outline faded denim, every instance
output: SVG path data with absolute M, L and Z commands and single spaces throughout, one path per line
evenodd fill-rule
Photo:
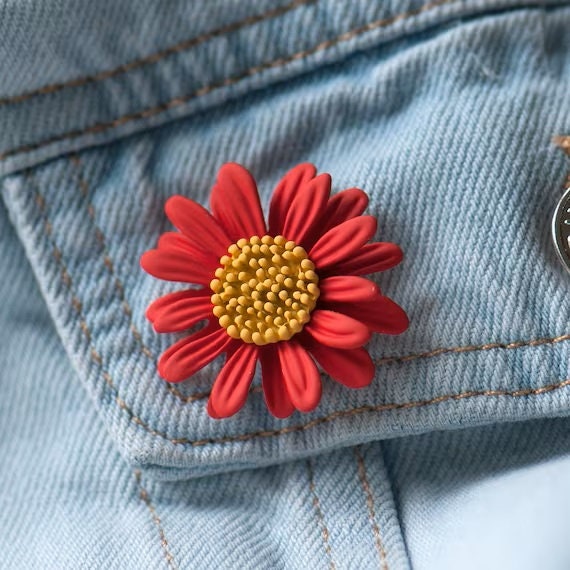
M 568 278 L 550 243 L 550 217 L 570 169 L 570 162 L 552 138 L 570 133 L 570 8 L 563 2 L 486 1 L 388 2 L 321 0 L 286 4 L 215 1 L 206 5 L 96 2 L 79 12 L 67 1 L 35 13 L 36 2 L 0 4 L 0 62 L 0 162 L 2 206 L 0 224 L 0 568 L 202 568 L 563 569 L 570 563 L 566 534 L 570 519 L 564 484 L 570 474 Z M 256 175 L 265 207 L 276 181 L 294 164 L 308 160 L 333 176 L 334 191 L 358 185 L 371 195 L 369 211 L 379 217 L 378 238 L 399 243 L 407 254 L 401 267 L 376 277 L 379 287 L 409 312 L 412 327 L 401 337 L 375 337 L 369 348 L 379 367 L 372 387 L 354 392 L 324 379 L 323 400 L 315 412 L 280 420 L 269 416 L 258 392 L 232 420 L 214 421 L 205 412 L 205 397 L 220 364 L 214 364 L 183 385 L 170 387 L 157 376 L 155 359 L 177 336 L 154 334 L 143 314 L 149 301 L 177 287 L 148 277 L 137 260 L 169 226 L 161 208 L 170 194 L 182 193 L 205 204 L 218 167 L 227 160 L 243 163 Z M 38 30 L 51 49 L 32 49 Z

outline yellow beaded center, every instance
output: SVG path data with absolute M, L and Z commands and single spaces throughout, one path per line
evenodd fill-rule
M 314 265 L 303 248 L 281 236 L 273 237 L 266 235 L 262 237 L 254 236 L 249 239 L 241 239 L 228 248 L 228 254 L 219 259 L 221 266 L 215 272 L 216 279 L 211 281 L 213 313 L 231 337 L 259 345 L 263 345 L 289 339 L 301 330 L 310 319 L 310 314 L 319 296 L 318 277 L 314 270 Z

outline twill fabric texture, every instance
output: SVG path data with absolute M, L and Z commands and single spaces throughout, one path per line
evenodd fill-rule
M 33 1 L 0 5 L 0 197 L 0 568 L 177 568 L 496 569 L 567 568 L 570 561 L 566 535 L 570 510 L 563 489 L 570 473 L 570 331 L 568 320 L 568 277 L 551 244 L 550 220 L 557 201 L 570 181 L 570 7 L 565 1 L 475 0 L 394 0 L 389 2 L 322 0 L 187 3 L 115 2 L 99 0 L 80 10 L 68 0 L 47 9 Z M 407 310 L 411 325 L 402 336 L 376 335 L 367 346 L 377 369 L 371 386 L 351 391 L 322 374 L 323 396 L 315 411 L 278 420 L 267 412 L 257 375 L 244 408 L 223 422 L 208 417 L 205 404 L 222 363 L 215 361 L 181 384 L 169 385 L 156 372 L 157 357 L 184 334 L 156 334 L 144 315 L 149 302 L 180 287 L 145 275 L 138 261 L 170 227 L 163 204 L 176 193 L 206 205 L 221 164 L 242 163 L 256 178 L 265 213 L 277 181 L 294 165 L 309 161 L 333 177 L 333 192 L 356 186 L 369 194 L 368 212 L 380 220 L 375 240 L 398 243 L 406 255 L 398 268 L 372 276 L 379 289 Z

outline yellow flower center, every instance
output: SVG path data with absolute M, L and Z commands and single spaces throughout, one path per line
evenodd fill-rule
M 259 345 L 287 340 L 300 331 L 307 322 L 319 296 L 318 279 L 314 265 L 303 248 L 281 236 L 273 237 L 266 235 L 262 237 L 254 236 L 249 239 L 241 239 L 228 248 L 228 255 L 224 255 L 220 260 L 221 267 L 215 271 L 216 279 L 211 281 L 213 312 L 221 325 L 231 337 Z

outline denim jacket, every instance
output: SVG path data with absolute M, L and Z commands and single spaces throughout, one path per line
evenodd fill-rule
M 570 173 L 570 7 L 563 0 L 390 0 L 337 0 L 166 2 L 100 0 L 82 5 L 65 0 L 53 4 L 0 2 L 0 295 L 0 569 L 203 568 L 561 569 L 570 567 L 568 479 L 570 468 L 570 340 L 568 278 L 551 244 L 550 219 Z M 279 420 L 269 415 L 256 386 L 242 412 L 222 422 L 209 418 L 204 405 L 217 370 L 211 366 L 181 385 L 166 384 L 156 373 L 156 358 L 178 336 L 154 334 L 144 315 L 148 302 L 175 288 L 141 272 L 138 258 L 170 227 L 162 208 L 169 195 L 183 194 L 205 205 L 219 165 L 230 160 L 244 164 L 256 175 L 265 209 L 277 180 L 293 165 L 307 160 L 332 175 L 335 190 L 356 186 L 370 194 L 369 211 L 379 218 L 378 239 L 400 243 L 406 258 L 397 269 L 374 277 L 379 287 L 407 309 L 412 325 L 403 336 L 374 338 L 368 346 L 376 365 L 376 378 L 366 390 L 349 390 L 324 379 L 322 404 L 313 412 Z

